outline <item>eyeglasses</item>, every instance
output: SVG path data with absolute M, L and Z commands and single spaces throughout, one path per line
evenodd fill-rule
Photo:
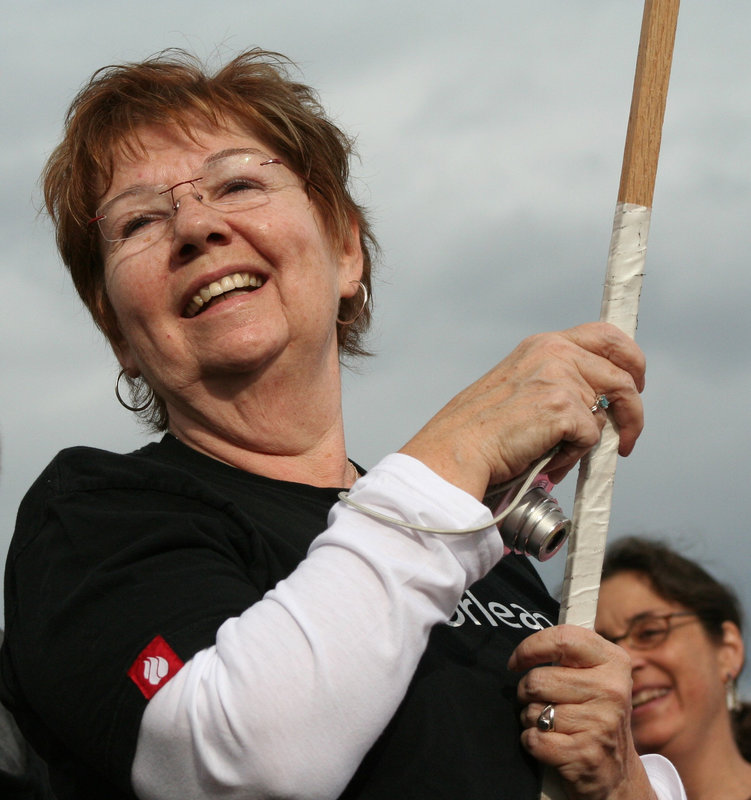
M 639 615 L 632 620 L 625 634 L 610 638 L 611 642 L 618 644 L 624 641 L 629 648 L 637 650 L 649 650 L 657 647 L 663 643 L 673 629 L 697 620 L 692 620 L 680 623 L 673 623 L 672 619 L 676 617 L 698 617 L 694 612 L 688 611 L 684 612 L 673 612 L 661 615 L 651 614 L 645 614 Z
M 229 213 L 248 210 L 267 204 L 273 193 L 290 186 L 299 186 L 299 177 L 279 160 L 253 149 L 223 153 L 208 158 L 201 176 L 179 182 L 169 187 L 134 187 L 123 192 L 105 203 L 88 224 L 98 223 L 102 237 L 108 242 L 125 244 L 139 238 L 139 247 L 148 246 L 161 238 L 168 227 L 166 223 L 174 217 L 180 207 L 181 200 L 175 198 L 175 189 L 188 185 L 190 194 L 203 205 Z M 142 237 L 151 237 L 146 242 Z

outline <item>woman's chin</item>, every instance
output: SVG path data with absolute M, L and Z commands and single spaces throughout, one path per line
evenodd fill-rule
M 664 723 L 660 723 L 649 726 L 632 727 L 633 737 L 636 749 L 640 755 L 651 753 L 662 753 L 665 746 L 672 738 L 670 733 Z
M 678 719 L 675 712 L 670 710 L 668 702 L 651 702 L 642 707 L 633 710 L 631 724 L 633 737 L 637 750 L 640 754 L 661 752 L 679 730 L 683 723 Z
M 279 358 L 288 345 L 289 337 L 286 331 L 270 330 L 258 325 L 239 325 L 223 330 L 217 330 L 213 338 L 203 342 L 198 346 L 200 353 L 199 359 L 201 372 L 206 376 L 246 374 L 253 374 L 265 369 Z

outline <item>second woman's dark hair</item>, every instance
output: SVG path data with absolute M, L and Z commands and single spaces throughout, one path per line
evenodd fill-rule
M 662 542 L 635 537 L 628 537 L 615 542 L 608 550 L 603 564 L 602 581 L 619 573 L 629 571 L 643 574 L 662 598 L 678 603 L 697 614 L 709 635 L 715 639 L 722 638 L 722 622 L 731 621 L 742 631 L 742 615 L 740 603 L 734 591 L 711 576 L 703 567 L 679 554 Z

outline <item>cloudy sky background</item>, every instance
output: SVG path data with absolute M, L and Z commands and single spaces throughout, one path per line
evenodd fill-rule
M 440 405 L 502 358 L 523 336 L 597 318 L 617 191 L 642 11 L 641 0 L 473 0 L 432 3 L 274 0 L 103 3 L 73 0 L 65 3 L 28 1 L 6 5 L 0 40 L 0 147 L 3 310 L 0 325 L 2 475 L 0 479 L 0 553 L 6 551 L 18 503 L 29 484 L 60 448 L 81 443 L 125 452 L 148 438 L 114 399 L 115 361 L 71 290 L 55 252 L 49 222 L 36 214 L 41 203 L 36 177 L 59 136 L 66 107 L 84 81 L 101 65 L 140 59 L 166 47 L 183 47 L 216 64 L 250 45 L 279 50 L 294 59 L 340 125 L 358 137 L 361 162 L 354 167 L 358 195 L 372 210 L 384 253 L 376 291 L 377 313 L 372 344 L 378 356 L 345 375 L 344 397 L 350 454 L 366 467 L 401 445 Z M 742 0 L 682 0 L 637 337 L 648 357 L 647 427 L 633 456 L 618 463 L 610 538 L 633 532 L 667 538 L 738 589 L 747 609 L 751 609 L 748 485 L 751 433 L 746 411 L 751 394 L 749 228 L 751 208 L 751 6 Z M 561 584 L 563 556 L 542 569 L 551 589 Z M 556 494 L 570 512 L 576 479 L 572 473 Z

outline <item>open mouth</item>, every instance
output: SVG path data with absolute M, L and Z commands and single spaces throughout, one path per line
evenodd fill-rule
M 635 709 L 669 693 L 669 689 L 665 688 L 649 688 L 634 693 L 632 697 L 632 708 Z
M 191 298 L 183 312 L 183 318 L 193 318 L 218 302 L 222 302 L 238 294 L 251 292 L 263 286 L 264 280 L 259 276 L 244 272 L 236 273 L 226 276 L 203 287 Z

